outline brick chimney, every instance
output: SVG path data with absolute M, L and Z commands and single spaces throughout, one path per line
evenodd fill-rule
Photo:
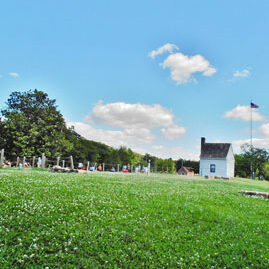
M 203 137 L 201 139 L 201 151 L 206 141 L 206 139 L 207 138 Z

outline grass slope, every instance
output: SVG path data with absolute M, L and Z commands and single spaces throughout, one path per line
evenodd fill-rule
M 269 268 L 269 205 L 268 200 L 244 196 L 237 193 L 243 189 L 269 191 L 269 182 L 261 182 L 244 179 L 236 179 L 228 181 L 181 178 L 175 175 L 154 175 L 147 177 L 140 175 L 125 175 L 94 173 L 89 175 L 63 174 L 26 170 L 0 170 L 0 268 L 9 268 L 146 268 L 265 268 Z

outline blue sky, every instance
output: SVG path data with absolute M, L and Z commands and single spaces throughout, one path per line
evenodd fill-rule
M 256 1 L 141 1 L 17 1 L 12 0 L 1 3 L 0 14 L 1 31 L 0 44 L 0 108 L 3 104 L 13 90 L 41 89 L 48 93 L 51 98 L 55 98 L 60 109 L 69 125 L 74 125 L 78 132 L 90 139 L 98 140 L 116 147 L 122 144 L 142 153 L 147 152 L 160 156 L 177 158 L 182 157 L 196 159 L 199 154 L 200 137 L 205 136 L 209 142 L 221 141 L 233 142 L 234 150 L 238 151 L 241 144 L 249 139 L 248 105 L 251 99 L 260 106 L 255 112 L 253 126 L 254 145 L 269 149 L 269 72 L 267 66 L 269 59 L 269 2 L 264 0 Z M 161 53 L 152 58 L 150 53 L 160 48 Z

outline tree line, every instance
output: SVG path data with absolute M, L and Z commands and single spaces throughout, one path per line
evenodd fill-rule
M 64 156 L 73 156 L 74 162 L 78 162 L 89 161 L 95 163 L 99 163 L 127 165 L 127 164 L 136 166 L 138 164 L 146 166 L 149 160 L 151 161 L 151 166 L 155 171 L 172 173 L 176 171 L 176 163 L 171 159 L 164 159 L 158 158 L 149 154 L 142 155 L 137 153 L 126 147 L 114 148 L 99 142 L 89 140 L 84 138 L 75 131 L 73 127 L 68 128 L 64 119 L 56 104 L 56 100 L 48 98 L 47 93 L 35 89 L 24 92 L 16 91 L 12 92 L 6 102 L 5 108 L 1 110 L 0 133 L 0 149 L 5 148 L 5 154 L 7 159 L 13 161 L 19 156 L 40 156 L 43 152 L 47 157 Z
M 182 165 L 193 168 L 195 173 L 199 173 L 199 162 L 197 161 L 164 159 L 153 156 L 147 153 L 145 155 L 139 154 L 126 147 L 114 148 L 99 142 L 89 140 L 84 138 L 75 131 L 73 127 L 68 128 L 64 119 L 56 104 L 56 100 L 48 97 L 47 93 L 36 89 L 24 92 L 16 91 L 12 92 L 6 102 L 5 108 L 1 110 L 0 131 L 0 149 L 5 148 L 5 154 L 8 160 L 14 161 L 17 156 L 40 156 L 43 152 L 47 157 L 64 156 L 68 156 L 72 155 L 75 162 L 79 162 L 88 161 L 96 163 L 118 164 L 123 165 L 129 164 L 134 166 L 141 165 L 146 166 L 150 159 L 151 165 L 153 171 L 173 173 L 179 169 Z M 245 146 L 241 154 L 235 156 L 235 175 L 242 177 L 250 177 L 250 164 L 252 161 L 253 170 L 257 176 L 260 175 L 269 180 L 269 159 L 268 150 L 251 148 Z

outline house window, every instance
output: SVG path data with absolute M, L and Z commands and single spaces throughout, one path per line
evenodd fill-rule
M 216 167 L 216 165 L 214 164 L 210 164 L 210 171 L 211 173 L 215 173 Z

